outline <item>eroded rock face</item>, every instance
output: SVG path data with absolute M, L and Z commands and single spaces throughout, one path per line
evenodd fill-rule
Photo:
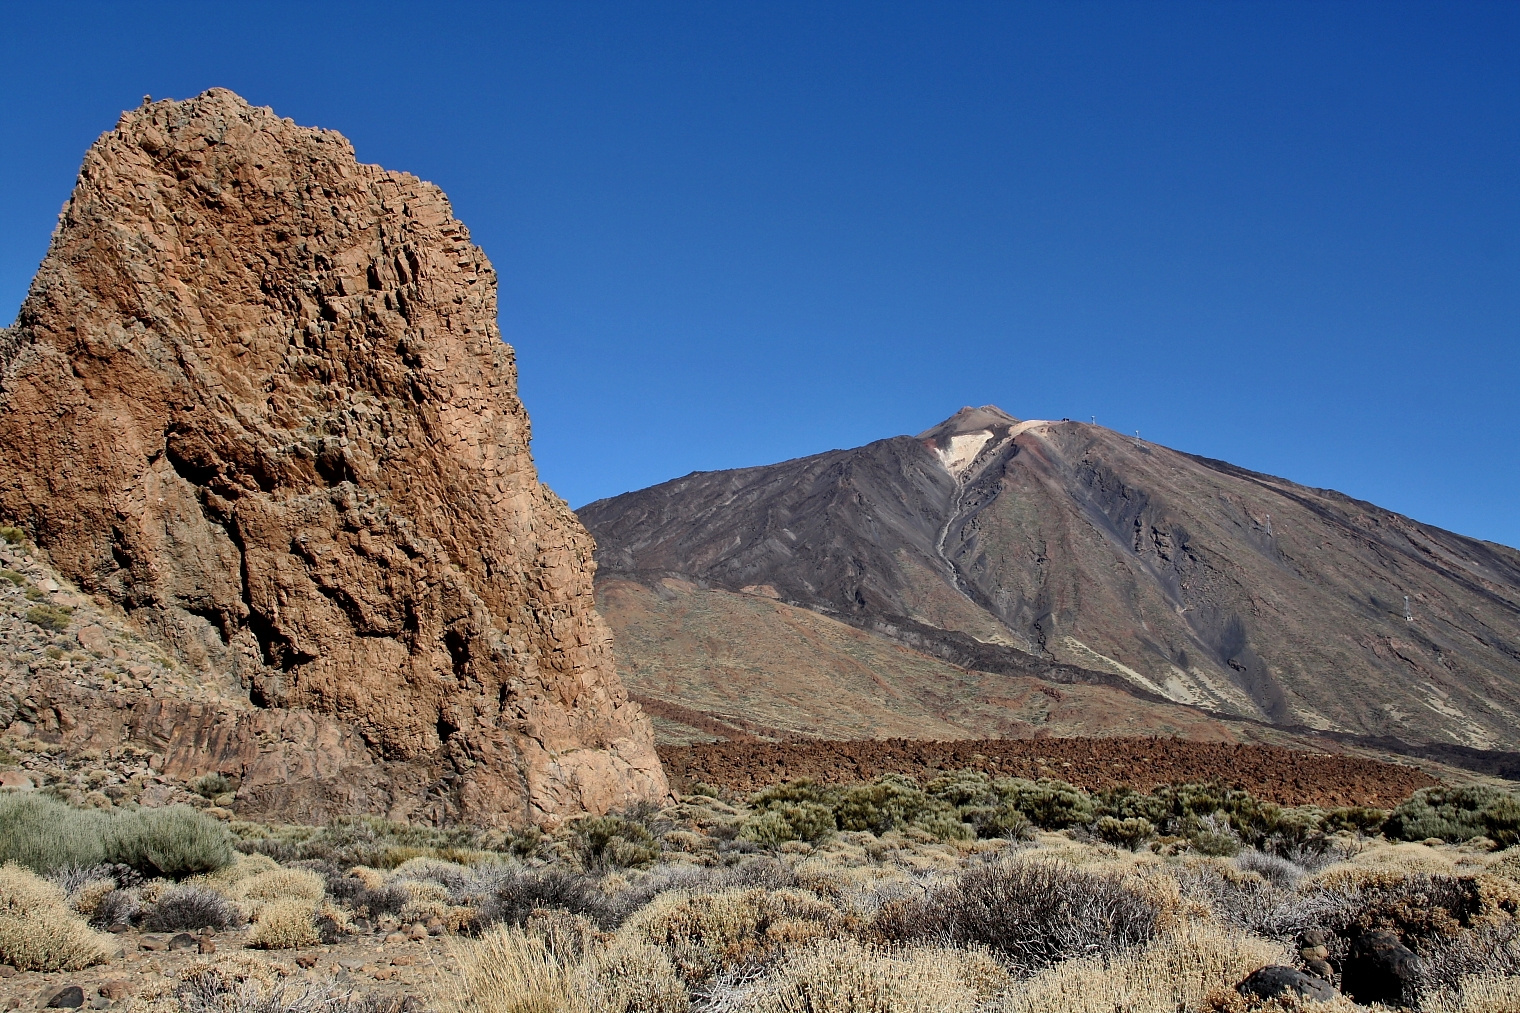
M 129 113 L 93 146 L 14 330 L 0 333 L 0 407 L 8 437 L 0 443 L 0 516 L 25 527 L 66 577 L 124 607 L 134 621 L 252 710 L 297 710 L 336 720 L 373 762 L 409 772 L 386 806 L 429 818 L 501 822 L 607 808 L 667 792 L 646 718 L 627 698 L 613 668 L 608 631 L 592 606 L 592 541 L 566 505 L 536 479 L 512 353 L 496 329 L 496 276 L 436 186 L 356 161 L 350 143 L 334 132 L 299 127 L 222 89 L 183 102 L 159 101 Z M 312 722 L 271 716 L 255 723 L 274 741 Z

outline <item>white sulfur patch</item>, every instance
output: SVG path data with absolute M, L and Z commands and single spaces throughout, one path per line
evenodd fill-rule
M 991 439 L 993 435 L 989 429 L 978 432 L 956 435 L 949 438 L 949 447 L 935 450 L 941 461 L 950 473 L 957 476 L 964 472 Z

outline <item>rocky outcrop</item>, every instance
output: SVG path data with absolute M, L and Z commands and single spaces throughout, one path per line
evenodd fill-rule
M 648 721 L 622 690 L 592 594 L 592 541 L 566 505 L 538 481 L 529 452 L 529 421 L 516 393 L 515 360 L 496 327 L 496 276 L 436 186 L 359 162 L 338 133 L 298 126 L 220 89 L 184 102 L 153 102 L 127 114 L 93 146 L 15 327 L 0 339 L 0 520 L 20 525 L 79 590 L 111 600 L 228 701 L 226 713 L 195 718 L 221 755 L 247 759 L 256 742 L 306 744 L 324 728 L 330 771 L 314 759 L 297 776 L 330 781 L 358 762 L 373 768 L 374 793 L 349 786 L 357 806 L 425 819 L 501 823 L 607 808 L 666 793 Z

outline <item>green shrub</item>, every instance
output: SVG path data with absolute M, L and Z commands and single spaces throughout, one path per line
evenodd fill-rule
M 110 862 L 128 865 L 147 875 L 158 875 L 174 879 L 211 872 L 231 864 L 234 858 L 231 835 L 219 822 L 187 806 L 179 805 L 160 809 L 142 809 L 115 815 L 107 839 L 107 858 Z
M 1487 806 L 1482 813 L 1487 837 L 1493 840 L 1499 847 L 1504 848 L 1520 843 L 1520 801 L 1512 795 L 1499 799 Z
M 1380 831 L 1389 813 L 1385 810 L 1366 807 L 1344 807 L 1328 811 L 1324 818 L 1324 827 L 1329 832 L 1343 831 L 1366 835 L 1371 835 Z
M 773 846 L 793 840 L 816 842 L 829 836 L 835 830 L 835 817 L 830 809 L 816 802 L 805 801 L 796 803 L 782 803 L 746 818 L 741 825 L 740 837 L 765 846 Z
M 818 784 L 809 778 L 789 781 L 769 787 L 751 796 L 750 804 L 761 811 L 781 805 L 807 802 L 817 804 L 831 809 L 839 803 L 842 789 Z
M 1193 850 L 1205 855 L 1217 857 L 1227 857 L 1237 855 L 1244 844 L 1227 819 L 1215 814 L 1205 816 L 1189 815 L 1178 822 L 1177 833 L 1188 841 Z
M 615 815 L 579 819 L 572 828 L 577 851 L 587 869 L 604 868 L 637 868 L 653 864 L 659 857 L 659 848 L 651 832 L 639 822 Z
M 1009 804 L 1003 803 L 996 806 L 965 806 L 960 809 L 960 818 L 973 828 L 977 837 L 985 839 L 998 838 L 1014 840 L 1025 840 L 1031 837 L 1034 826 L 1021 811 Z
M 969 769 L 965 769 L 958 772 L 937 777 L 926 784 L 925 791 L 930 797 L 947 803 L 958 808 L 969 807 L 995 807 L 1000 800 L 991 780 L 985 773 Z
M 1158 826 L 1174 814 L 1166 798 L 1153 794 L 1143 794 L 1125 785 L 1103 790 L 1093 796 L 1095 815 L 1100 818 L 1111 817 L 1118 820 L 1141 819 Z
M 1052 779 L 1041 779 L 1037 781 L 1015 778 L 995 781 L 994 788 L 1003 802 L 1024 814 L 1033 824 L 1046 829 L 1058 830 L 1092 823 L 1095 815 L 1093 799 L 1088 793 L 1064 781 Z
M 210 799 L 234 791 L 233 782 L 224 775 L 213 772 L 196 779 L 191 784 L 192 790 L 203 797 Z
M 894 774 L 888 774 L 869 784 L 853 786 L 843 791 L 835 808 L 836 821 L 839 829 L 849 831 L 868 831 L 879 834 L 892 830 L 914 826 L 941 837 L 952 836 L 959 837 L 967 834 L 956 809 L 946 802 L 931 798 L 910 778 Z
M 35 794 L 14 794 L 0 797 L 0 864 L 14 862 L 44 876 L 61 869 L 90 867 L 102 864 L 106 859 L 106 835 L 110 817 L 97 811 L 77 810 L 50 798 Z
M 0 527 L 0 538 L 9 544 L 14 545 L 23 544 L 26 540 L 26 534 L 24 530 L 18 527 L 5 525 Z
M 61 632 L 67 629 L 72 612 L 71 607 L 42 604 L 29 608 L 25 614 L 26 621 L 52 632 Z
M 0 798 L 0 862 L 13 861 L 44 875 L 63 869 L 114 863 L 125 864 L 143 874 L 178 878 L 213 871 L 231 863 L 233 856 L 230 834 L 214 820 L 185 806 L 114 813 L 75 809 L 53 799 L 33 794 Z
M 1121 820 L 1112 816 L 1103 816 L 1094 825 L 1094 835 L 1107 842 L 1134 851 L 1155 835 L 1154 825 L 1144 818 L 1134 817 Z
M 344 868 L 361 865 L 379 869 L 393 869 L 414 857 L 430 857 L 467 863 L 477 860 L 480 850 L 515 850 L 519 838 L 511 837 L 488 846 L 481 834 L 466 828 L 440 828 L 396 823 L 374 816 L 343 817 L 323 826 L 290 826 L 273 829 L 251 824 L 240 824 L 236 828 L 242 838 L 236 845 L 240 851 L 265 855 L 281 863 L 323 860 Z M 535 830 L 531 843 L 536 847 L 539 836 Z
M 27 583 L 26 577 L 21 573 L 4 568 L 0 568 L 0 580 L 5 580 L 18 587 L 23 586 Z
M 1420 790 L 1391 811 L 1383 827 L 1385 835 L 1394 839 L 1417 841 L 1438 837 L 1453 844 L 1481 836 L 1491 836 L 1495 832 L 1507 836 L 1520 827 L 1520 814 L 1515 811 L 1515 797 L 1500 789 L 1486 786 L 1467 786 L 1458 788 L 1433 787 Z

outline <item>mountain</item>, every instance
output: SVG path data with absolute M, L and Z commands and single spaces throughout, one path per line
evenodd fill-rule
M 538 481 L 529 452 L 529 420 L 517 395 L 514 356 L 497 331 L 497 276 L 437 186 L 357 161 L 350 143 L 332 131 L 300 127 L 219 88 L 185 102 L 145 102 L 92 145 L 15 327 L 0 333 L 0 522 L 20 528 L 38 550 L 24 564 L 58 594 L 87 596 L 173 656 L 175 679 L 117 679 L 103 646 L 57 668 L 22 650 L 6 650 L 6 725 L 74 747 L 114 749 L 136 736 L 180 775 L 218 770 L 265 794 L 239 799 L 264 816 L 313 820 L 356 810 L 437 822 L 522 823 L 666 795 L 650 724 L 617 678 L 607 629 L 593 607 L 591 540 L 566 505 Z M 86 643 L 82 626 L 53 614 L 59 656 Z M 22 602 L 6 622 L 26 624 Z M 8 626 L 6 644 L 30 642 Z
M 621 670 L 632 692 L 677 706 L 687 705 L 671 671 L 692 673 L 698 710 L 743 715 L 746 697 L 776 696 L 767 686 L 797 681 L 795 665 L 780 660 L 790 618 L 761 627 L 732 622 L 741 601 L 829 620 L 942 667 L 913 677 L 914 692 L 942 698 L 928 709 L 965 731 L 1029 733 L 1001 701 L 1010 685 L 1064 683 L 1060 693 L 1110 694 L 1085 710 L 1098 729 L 1117 721 L 1113 693 L 1123 697 L 1123 722 L 1142 729 L 1164 713 L 1175 725 L 1236 718 L 1253 724 L 1504 750 L 1520 747 L 1520 552 L 1425 525 L 1373 505 L 1069 420 L 1020 420 L 989 406 L 965 409 L 926 432 L 762 467 L 699 473 L 585 506 L 578 513 L 598 542 L 598 593 L 614 630 Z M 850 666 L 826 650 L 811 651 L 808 698 L 853 706 L 836 688 Z M 669 598 L 706 594 L 704 637 L 682 635 Z M 886 682 L 907 677 L 885 660 L 854 668 Z M 884 689 L 863 694 L 882 703 L 896 698 Z

